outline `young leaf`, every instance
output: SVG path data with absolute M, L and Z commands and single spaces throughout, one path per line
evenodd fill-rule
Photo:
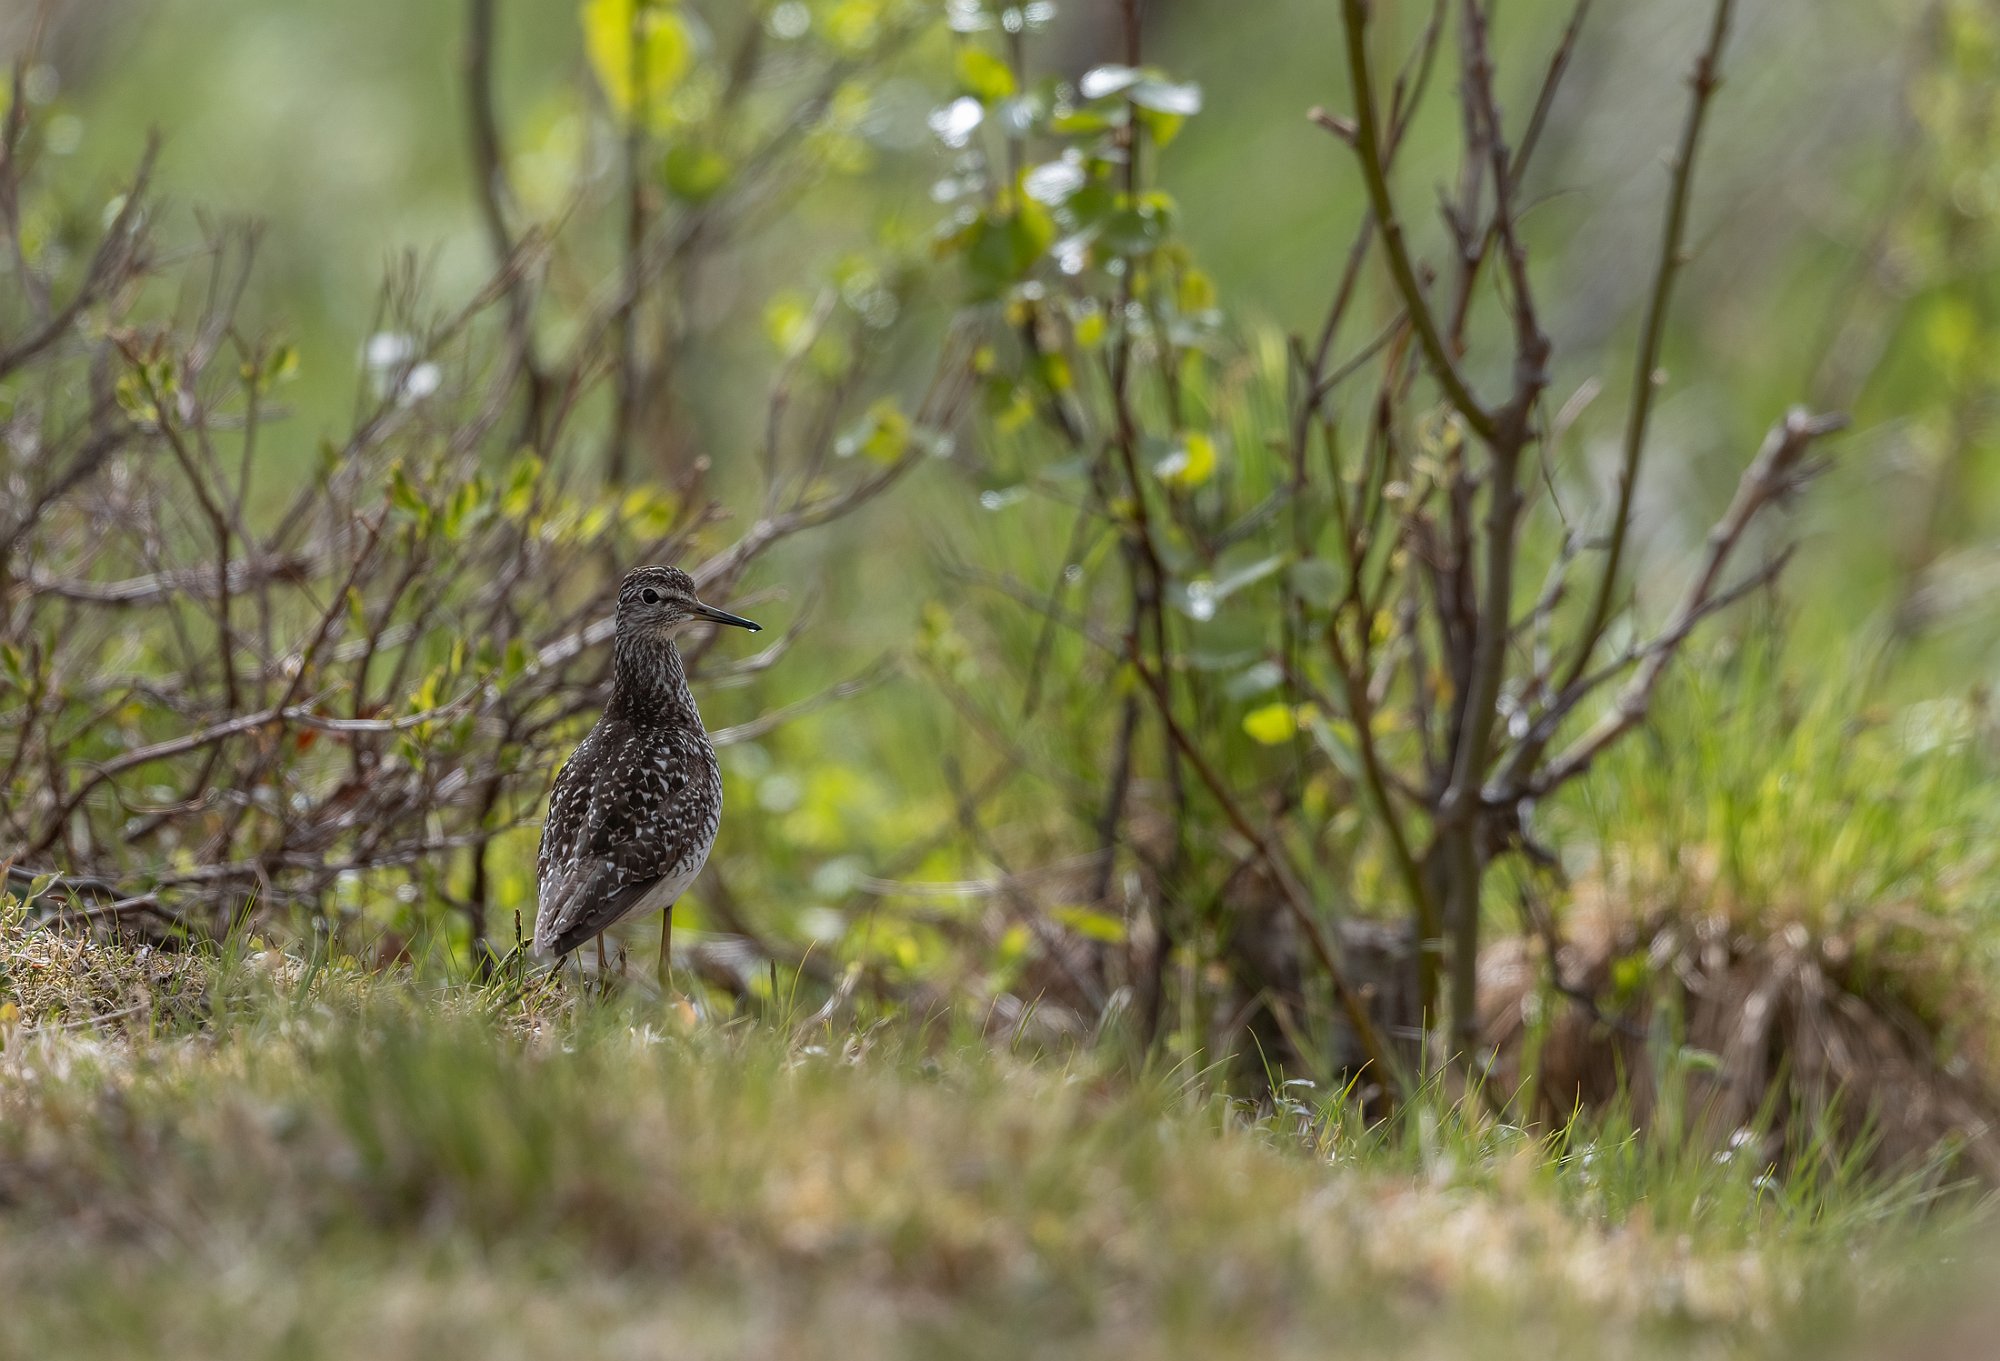
M 671 193 L 685 201 L 696 204 L 710 198 L 728 182 L 732 169 L 730 162 L 719 153 L 709 149 L 680 142 L 669 149 L 662 163 L 663 180 Z
M 1035 201 L 1053 206 L 1060 204 L 1085 186 L 1086 176 L 1081 166 L 1070 159 L 1057 159 L 1038 165 L 1025 172 L 1022 181 L 1023 192 Z
M 502 497 L 501 508 L 504 514 L 511 518 L 517 518 L 526 513 L 533 501 L 535 489 L 540 477 L 543 465 L 539 457 L 531 451 L 524 450 L 515 457 L 509 469 L 506 489 Z
M 1151 111 L 1183 118 L 1199 113 L 1202 106 L 1201 88 L 1195 83 L 1176 83 L 1153 76 L 1145 76 L 1132 85 L 1128 96 L 1133 103 Z
M 1191 491 L 1204 485 L 1212 479 L 1217 465 L 1216 451 L 1212 440 L 1205 433 L 1188 432 L 1174 452 L 1155 465 L 1155 472 L 1167 486 L 1177 491 Z
M 586 54 L 613 110 L 624 116 L 649 112 L 680 83 L 692 63 L 694 43 L 686 21 L 676 9 L 653 0 L 586 0 L 582 12 Z
M 858 453 L 874 461 L 886 464 L 896 462 L 909 447 L 912 437 L 911 422 L 891 398 L 882 398 L 872 405 L 860 427 L 837 442 L 836 452 L 846 458 Z
M 1079 81 L 1079 93 L 1087 100 L 1097 100 L 1121 93 L 1140 83 L 1145 74 L 1135 68 L 1119 65 L 1105 65 L 1088 70 Z
M 969 44 L 960 48 L 955 65 L 960 86 L 968 94 L 989 105 L 1016 94 L 1017 86 L 1013 73 L 1004 61 L 985 49 Z
M 1241 721 L 1244 732 L 1260 745 L 1272 746 L 1281 745 L 1291 740 L 1299 730 L 1294 706 L 1280 701 L 1258 707 L 1248 712 Z
M 1058 906 L 1051 910 L 1050 915 L 1077 934 L 1085 938 L 1110 944 L 1123 943 L 1127 933 L 1125 925 L 1119 918 L 1090 907 L 1078 906 Z

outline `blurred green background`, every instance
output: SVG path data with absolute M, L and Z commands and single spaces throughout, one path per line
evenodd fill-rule
M 464 151 L 463 5 L 372 0 L 77 0 L 57 6 L 51 54 L 74 130 L 73 156 L 108 184 L 150 128 L 165 136 L 161 184 L 184 204 L 253 215 L 269 224 L 265 299 L 282 299 L 288 322 L 336 355 L 365 333 L 375 300 L 365 284 L 402 250 L 429 259 L 447 296 L 482 282 L 487 269 Z M 1691 274 L 1683 318 L 1696 318 L 1708 371 L 1771 380 L 1809 366 L 1821 329 L 1794 311 L 1852 261 L 1885 210 L 1883 189 L 1908 151 L 1901 51 L 1917 43 L 1906 5 L 1848 4 L 1836 26 L 1812 3 L 1759 4 L 1742 16 L 1699 199 L 1700 267 Z M 1336 15 L 1325 3 L 1180 4 L 1145 5 L 1148 57 L 1203 85 L 1207 107 L 1168 154 L 1188 233 L 1229 298 L 1286 328 L 1315 319 L 1356 215 L 1356 185 L 1335 143 L 1305 120 L 1307 108 L 1346 102 Z M 1537 227 L 1562 242 L 1553 328 L 1568 364 L 1590 370 L 1598 348 L 1629 323 L 1658 225 L 1663 163 L 1679 121 L 1683 78 L 1704 16 L 1683 5 L 1625 5 L 1592 16 L 1542 164 Z M 498 90 L 530 205 L 553 206 L 584 147 L 578 102 L 589 94 L 576 10 L 567 4 L 502 4 Z M 1070 76 L 1117 54 L 1114 6 L 1073 5 L 1032 56 Z M 1528 0 L 1511 7 L 1497 60 L 1522 80 L 1510 106 L 1525 103 L 1566 7 Z M 891 164 L 916 210 L 932 169 L 920 154 Z M 1424 6 L 1385 7 L 1384 20 L 1414 37 Z M 841 237 L 863 223 L 821 220 L 809 234 Z M 1452 135 L 1434 119 L 1432 140 Z
M 1784 402 L 1800 397 L 1853 407 L 1859 423 L 1815 518 L 1826 534 L 1928 514 L 1917 474 L 1950 457 L 1912 418 L 1949 397 L 1919 356 L 1885 364 L 1833 350 L 1852 316 L 1897 325 L 1934 291 L 1965 288 L 1967 271 L 1991 281 L 1990 260 L 1923 259 L 1939 247 L 1925 202 L 1989 213 L 1993 174 L 1976 135 L 1958 147 L 1922 118 L 1925 84 L 1953 62 L 1952 6 L 1857 0 L 1828 23 L 1824 6 L 1794 0 L 1751 6 L 1741 14 L 1696 204 L 1697 260 L 1684 281 L 1669 366 L 1699 371 L 1664 401 L 1646 531 L 1671 551 L 1713 511 L 1746 451 Z M 179 203 L 268 223 L 252 315 L 296 334 L 306 362 L 290 433 L 301 448 L 345 417 L 355 358 L 376 314 L 375 280 L 405 251 L 425 263 L 440 303 L 467 295 L 488 272 L 465 156 L 463 5 L 372 0 L 71 0 L 53 7 L 48 51 L 79 182 L 108 193 L 149 128 L 165 137 L 160 183 Z M 1207 108 L 1166 154 L 1185 229 L 1238 319 L 1305 328 L 1321 309 L 1357 212 L 1357 187 L 1342 149 L 1304 118 L 1308 107 L 1346 103 L 1335 7 L 1303 0 L 1228 5 L 1180 0 L 1143 6 L 1148 57 L 1204 87 Z M 1605 367 L 1608 348 L 1629 338 L 1658 231 L 1664 170 L 1702 17 L 1687 5 L 1603 5 L 1591 16 L 1539 165 L 1533 217 L 1562 394 L 1601 371 L 1614 401 L 1627 375 Z M 922 226 L 942 150 L 909 146 L 908 119 L 877 118 L 881 153 L 861 188 L 815 194 L 744 267 L 708 334 L 710 424 L 728 440 L 732 410 L 754 410 L 768 356 L 740 324 L 888 215 Z M 554 212 L 568 183 L 596 156 L 586 115 L 592 94 L 575 6 L 556 2 L 501 5 L 497 93 L 525 207 Z M 1070 5 L 1030 54 L 1035 67 L 1072 75 L 1117 54 L 1115 5 Z M 1518 0 L 1500 31 L 1499 65 L 1518 81 L 1502 102 L 1519 109 L 1537 81 L 1566 7 Z M 1823 565 L 1876 606 L 1899 549 L 1879 540 L 1824 553 Z M 1435 102 L 1402 187 L 1419 204 L 1452 130 L 1446 102 Z M 1950 517 L 1956 542 L 1985 529 L 1986 460 L 1976 459 Z M 876 91 L 885 106 L 941 101 L 916 72 Z M 1382 21 L 1414 37 L 1428 7 L 1382 6 Z M 0 39 L 18 45 L 33 19 L 22 3 Z M 1435 219 L 1417 224 L 1423 245 L 1439 243 Z

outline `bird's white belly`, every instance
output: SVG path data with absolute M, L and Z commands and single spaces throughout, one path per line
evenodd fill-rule
M 662 879 L 641 899 L 636 903 L 627 915 L 634 916 L 670 908 L 699 874 L 705 863 L 707 852 L 705 847 L 680 867 Z

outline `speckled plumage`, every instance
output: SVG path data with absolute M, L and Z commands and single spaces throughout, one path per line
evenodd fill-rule
M 723 792 L 716 757 L 690 691 L 673 634 L 699 617 L 757 627 L 699 604 L 687 574 L 673 568 L 647 567 L 629 574 L 620 590 L 611 693 L 603 715 L 561 769 L 555 781 L 538 856 L 539 904 L 534 939 L 536 951 L 561 957 L 631 914 L 670 908 L 706 862 L 720 823 Z

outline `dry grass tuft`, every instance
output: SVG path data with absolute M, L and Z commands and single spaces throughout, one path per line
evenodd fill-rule
M 1717 917 L 1689 921 L 1667 914 L 1644 922 L 1597 910 L 1582 917 L 1559 952 L 1558 971 L 1569 997 L 1548 993 L 1544 952 L 1525 939 L 1498 943 L 1481 960 L 1484 1039 L 1495 1053 L 1498 1089 L 1518 1093 L 1526 1116 L 1547 1127 L 1561 1127 L 1579 1110 L 1627 1109 L 1642 1130 L 1665 1126 L 1719 1153 L 1756 1142 L 1764 1164 L 1789 1169 L 1805 1158 L 1837 1162 L 1858 1158 L 1880 1175 L 1902 1175 L 1946 1157 L 1960 1172 L 2000 1185 L 2000 1103 L 1983 1065 L 1964 1053 L 1946 1053 L 1935 1023 L 1858 963 L 1852 943 L 1794 922 L 1758 933 Z
M 208 1012 L 212 969 L 206 956 L 143 944 L 125 944 L 93 933 L 27 929 L 18 902 L 0 896 L 0 1013 L 8 1029 L 75 1029 L 112 1026 L 141 1032 L 162 1027 L 182 1028 L 201 1019 Z

